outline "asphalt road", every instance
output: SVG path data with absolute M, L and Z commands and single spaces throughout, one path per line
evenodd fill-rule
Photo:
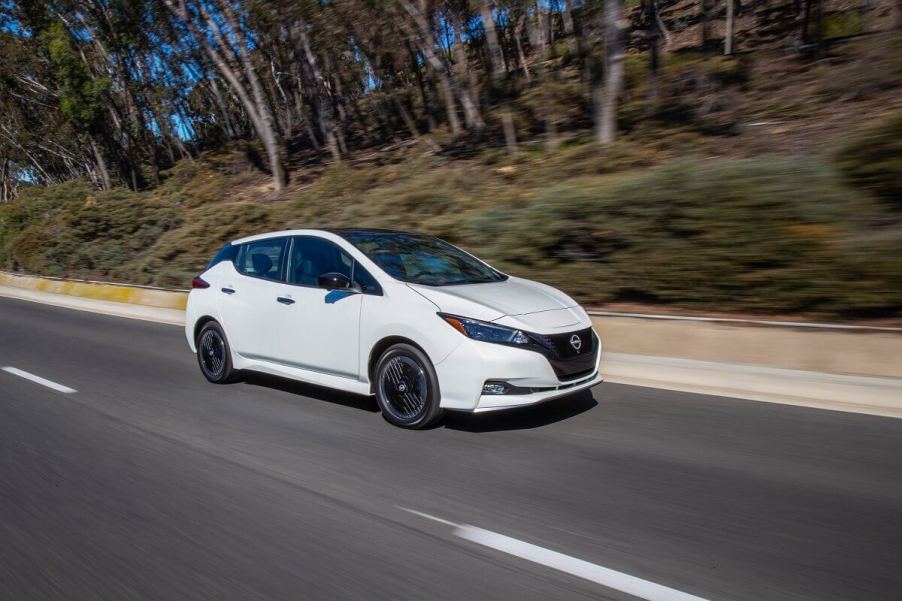
M 391 427 L 377 414 L 373 401 L 262 376 L 228 386 L 209 385 L 201 376 L 179 328 L 0 298 L 0 367 L 13 367 L 77 390 L 67 394 L 0 370 L 0 599 L 22 600 L 435 599 L 634 599 L 598 582 L 493 547 L 491 540 L 513 541 L 514 549 L 553 550 L 551 557 L 592 569 L 610 570 L 710 600 L 897 600 L 902 592 L 902 420 L 605 384 L 585 394 L 527 410 L 480 416 L 454 415 L 437 429 L 415 433 Z M 466 524 L 488 532 L 488 543 L 466 536 Z

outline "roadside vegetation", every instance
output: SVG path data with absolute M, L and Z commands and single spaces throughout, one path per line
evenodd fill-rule
M 96 278 L 182 288 L 224 241 L 260 231 L 296 227 L 369 225 L 433 233 L 461 245 L 513 274 L 536 278 L 561 287 L 592 306 L 609 303 L 664 304 L 686 308 L 857 317 L 893 315 L 902 307 L 902 233 L 898 204 L 884 197 L 887 182 L 878 168 L 861 175 L 853 157 L 869 158 L 849 150 L 873 134 L 870 128 L 837 153 L 840 160 L 778 156 L 751 158 L 673 158 L 655 165 L 627 143 L 606 157 L 588 143 L 550 151 L 538 149 L 514 160 L 488 152 L 466 162 L 422 155 L 386 165 L 333 165 L 324 169 L 313 181 L 274 200 L 264 200 L 266 183 L 254 172 L 224 173 L 222 161 L 240 162 L 233 156 L 221 155 L 176 165 L 160 188 L 140 193 L 121 189 L 99 193 L 83 182 L 25 190 L 21 198 L 0 208 L 0 262 L 4 268 L 57 276 Z M 890 136 L 880 156 L 887 157 L 899 138 Z
M 0 66 L 0 269 L 53 276 L 86 278 L 184 288 L 223 242 L 254 232 L 297 227 L 350 226 L 388 227 L 431 233 L 463 246 L 506 271 L 557 285 L 588 305 L 646 306 L 843 318 L 899 317 L 902 309 L 902 36 L 894 31 L 894 3 L 878 1 L 865 12 L 827 1 L 742 6 L 728 53 L 722 2 L 679 0 L 626 3 L 621 82 L 606 81 L 613 68 L 607 10 L 611 2 L 498 3 L 391 0 L 385 15 L 369 4 L 213 2 L 203 4 L 232 35 L 205 41 L 232 47 L 220 55 L 240 80 L 233 83 L 195 35 L 205 27 L 196 3 L 142 2 L 98 4 L 99 14 L 81 12 L 81 4 L 35 3 L 30 12 L 0 2 L 0 47 L 10 59 Z M 361 36 L 354 55 L 344 46 L 347 11 L 359 4 L 389 36 Z M 262 55 L 238 35 L 245 27 L 266 41 Z M 272 6 L 281 6 L 285 23 L 306 23 L 307 29 L 280 29 Z M 238 102 L 257 77 L 263 96 Z M 91 24 L 108 17 L 123 30 L 117 33 Z M 124 69 L 142 62 L 162 68 L 159 73 Z M 266 124 L 252 115 L 268 105 L 274 118 Z M 58 23 L 56 10 L 65 23 L 82 18 L 79 33 Z M 432 47 L 443 49 L 438 67 L 427 57 Z M 495 14 L 497 40 L 483 27 Z M 161 27 L 146 31 L 132 26 L 150 20 Z M 275 36 L 276 29 L 293 39 L 285 46 Z M 611 85 L 620 91 L 603 101 Z

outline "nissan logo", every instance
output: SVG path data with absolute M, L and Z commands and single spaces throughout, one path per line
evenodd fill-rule
M 571 346 L 578 352 L 580 351 L 582 344 L 581 338 L 577 334 L 571 335 L 570 342 Z

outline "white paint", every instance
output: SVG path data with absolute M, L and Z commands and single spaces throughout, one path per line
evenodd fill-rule
M 421 348 L 433 363 L 440 390 L 441 408 L 470 411 L 497 407 L 497 397 L 481 396 L 485 381 L 503 375 L 511 384 L 547 390 L 505 397 L 506 406 L 529 405 L 561 395 L 561 382 L 547 359 L 542 354 L 501 344 L 490 344 L 468 337 L 436 315 L 440 312 L 540 334 L 570 334 L 593 327 L 589 316 L 569 296 L 546 285 L 514 277 L 478 285 L 418 286 L 393 278 L 354 245 L 334 233 L 320 230 L 294 230 L 258 235 L 240 242 L 290 237 L 293 245 L 303 245 L 313 238 L 354 260 L 356 270 L 365 271 L 381 286 L 382 295 L 329 291 L 312 285 L 271 280 L 239 272 L 232 261 L 222 261 L 200 274 L 210 287 L 194 289 L 188 295 L 185 317 L 185 336 L 190 347 L 196 351 L 195 330 L 199 320 L 212 316 L 222 327 L 230 346 L 232 366 L 237 370 L 260 371 L 357 394 L 370 394 L 370 356 L 382 341 L 394 337 L 406 338 Z M 294 248 L 288 254 L 287 274 L 330 268 L 310 264 Z M 597 358 L 589 377 L 567 389 L 570 394 L 596 384 Z M 277 298 L 291 296 L 295 303 L 288 305 L 277 302 Z M 593 356 L 583 348 L 584 356 Z
M 647 601 L 706 601 L 706 599 L 617 571 L 504 535 L 469 525 L 460 525 L 429 514 L 406 508 L 398 507 L 407 512 L 452 527 L 454 535 L 465 540 L 602 585 Z
M 426 513 L 411 509 L 402 507 L 399 507 L 399 509 L 426 519 L 428 519 L 442 524 L 448 526 L 456 528 L 458 524 L 443 519 Z
M 7 366 L 2 368 L 3 371 L 23 378 L 33 382 L 63 393 L 73 393 L 77 392 L 76 390 L 22 370 L 14 367 Z

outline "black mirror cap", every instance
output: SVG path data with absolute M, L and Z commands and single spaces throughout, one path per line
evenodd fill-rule
M 335 272 L 331 272 L 318 276 L 318 287 L 329 290 L 346 290 L 352 288 L 352 282 L 346 275 Z

